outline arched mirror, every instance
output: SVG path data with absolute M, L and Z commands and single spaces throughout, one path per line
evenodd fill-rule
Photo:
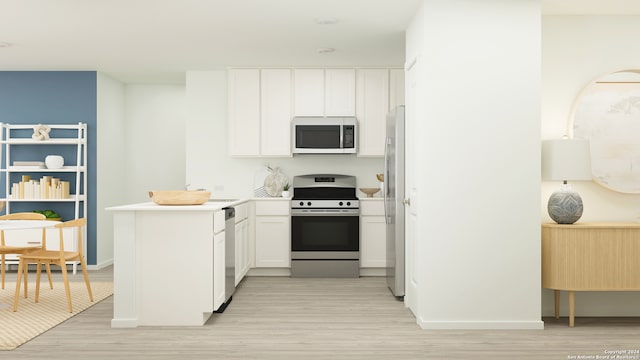
M 607 188 L 622 193 L 640 194 L 640 70 L 624 70 L 607 75 L 588 85 L 581 93 L 575 102 L 570 129 L 574 138 L 589 139 L 591 148 L 591 164 L 594 181 Z

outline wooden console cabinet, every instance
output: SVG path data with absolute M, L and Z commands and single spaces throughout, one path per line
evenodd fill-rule
M 575 291 L 640 291 L 640 223 L 629 223 L 603 222 L 601 223 L 579 223 L 568 225 L 546 223 L 542 225 L 542 288 L 554 289 L 555 311 L 555 317 L 559 319 L 559 301 L 560 291 L 569 291 L 569 326 L 574 328 L 575 306 Z

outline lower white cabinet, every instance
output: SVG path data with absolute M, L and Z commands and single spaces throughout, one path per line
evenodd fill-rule
M 360 202 L 361 209 L 360 222 L 360 247 L 361 257 L 360 264 L 361 268 L 386 268 L 386 229 L 383 204 L 382 198 L 379 200 L 364 200 Z
M 256 201 L 255 208 L 255 263 L 256 267 L 276 268 L 290 268 L 290 200 L 282 200 Z
M 239 283 L 247 273 L 250 267 L 249 252 L 249 220 L 246 218 L 235 224 L 235 284 L 238 285 Z
M 214 227 L 213 250 L 213 311 L 217 310 L 225 301 L 225 243 L 224 218 L 224 211 L 216 211 L 214 214 Z M 220 213 L 222 213 L 222 225 L 220 225 Z

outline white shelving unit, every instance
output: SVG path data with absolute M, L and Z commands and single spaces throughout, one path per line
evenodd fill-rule
M 19 203 L 73 203 L 73 218 L 87 217 L 87 157 L 87 123 L 69 124 L 45 124 L 50 128 L 49 139 L 45 140 L 36 140 L 31 138 L 34 128 L 42 124 L 31 124 L 33 125 L 0 123 L 1 133 L 0 150 L 4 156 L 4 160 L 0 169 L 0 174 L 3 178 L 5 188 L 4 197 L 0 197 L 0 201 L 4 202 L 5 213 L 12 213 L 12 207 Z M 72 174 L 67 179 L 71 184 L 68 198 L 61 198 L 22 196 L 12 193 L 13 183 L 19 182 L 18 176 L 27 175 L 37 175 L 57 177 L 66 174 Z M 51 145 L 59 147 L 68 153 L 74 152 L 75 162 L 65 156 L 65 163 L 72 163 L 57 169 L 39 168 L 35 166 L 12 166 L 15 159 L 24 157 L 24 151 L 28 148 Z M 86 257 L 86 236 L 83 236 L 83 249 Z M 30 160 L 28 161 L 44 161 L 44 157 Z M 71 219 L 63 217 L 64 222 Z M 77 264 L 73 264 L 75 273 Z M 75 238 L 71 244 L 75 244 Z

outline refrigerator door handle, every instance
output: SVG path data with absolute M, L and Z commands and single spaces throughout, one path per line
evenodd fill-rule
M 388 197 L 389 175 L 389 163 L 388 154 L 389 140 L 391 140 L 387 137 L 385 138 L 384 155 L 384 165 L 383 188 L 383 203 L 384 207 L 385 223 L 389 223 L 387 205 L 388 201 Z

